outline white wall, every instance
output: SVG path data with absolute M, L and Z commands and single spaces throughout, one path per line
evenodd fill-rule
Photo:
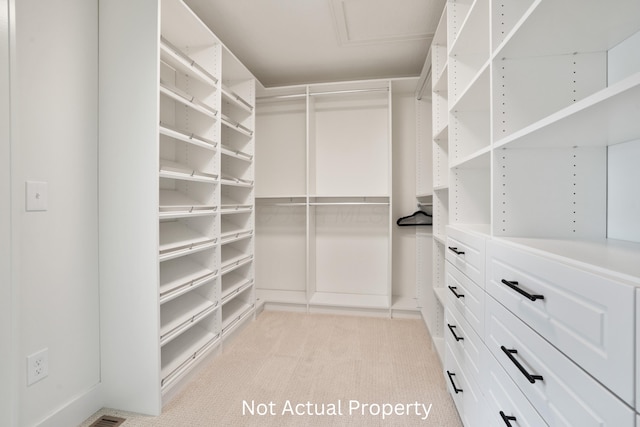
M 97 65 L 98 29 L 97 0 L 15 0 L 16 40 L 12 59 L 15 63 L 11 99 L 12 129 L 13 229 L 15 240 L 12 249 L 15 267 L 13 288 L 20 302 L 14 309 L 18 316 L 13 329 L 18 336 L 17 384 L 19 391 L 18 425 L 74 425 L 97 409 L 98 403 L 96 388 L 100 381 L 97 156 Z M 48 212 L 25 212 L 24 184 L 28 180 L 48 181 Z M 49 373 L 47 378 L 31 386 L 26 386 L 26 355 L 48 347 Z

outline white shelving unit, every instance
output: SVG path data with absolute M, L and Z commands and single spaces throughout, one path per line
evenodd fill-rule
M 104 369 L 109 373 L 104 387 L 109 406 L 155 415 L 201 362 L 216 352 L 226 335 L 254 312 L 253 269 L 254 201 L 253 146 L 255 79 L 181 0 L 141 1 L 134 6 L 124 1 L 101 2 L 101 78 L 100 97 L 101 267 L 108 271 L 101 287 L 104 312 L 102 327 Z M 136 348 L 136 352 L 114 350 L 122 345 Z
M 637 170 L 629 164 L 640 148 L 640 129 L 637 118 L 640 101 L 640 65 L 637 60 L 640 41 L 640 2 L 623 0 L 602 4 L 567 1 L 524 0 L 520 1 L 472 0 L 450 1 L 431 48 L 433 77 L 434 227 L 434 290 L 452 319 L 460 317 L 458 331 L 471 327 L 473 337 L 491 341 L 504 318 L 514 314 L 508 328 L 519 328 L 523 321 L 543 338 L 532 351 L 539 355 L 559 331 L 541 328 L 525 309 L 512 304 L 513 293 L 503 283 L 518 283 L 515 278 L 500 279 L 517 265 L 521 288 L 544 288 L 531 277 L 543 273 L 532 270 L 537 259 L 583 274 L 600 276 L 599 283 L 625 293 L 640 285 L 640 272 L 635 261 L 640 255 L 640 231 L 637 219 Z M 509 409 L 524 423 L 538 418 L 523 417 L 525 412 L 539 416 L 552 426 L 557 421 L 544 405 L 529 398 L 530 389 L 522 383 L 493 341 L 482 344 L 486 355 L 457 354 L 457 345 L 445 330 L 447 370 L 454 369 L 474 396 L 459 397 L 456 385 L 451 390 L 466 425 L 485 425 L 502 422 L 496 414 L 509 406 L 508 399 L 496 400 L 489 376 L 503 377 L 502 370 L 483 377 L 470 371 L 481 358 L 499 362 L 515 383 L 511 399 L 533 402 L 530 412 L 524 403 Z M 585 409 L 597 393 L 603 405 L 593 406 L 594 418 L 602 419 L 619 414 L 614 425 L 633 425 L 633 410 L 619 403 L 633 404 L 628 381 L 605 390 L 594 386 L 571 397 L 546 396 L 571 424 L 586 424 L 585 411 L 570 412 L 572 404 Z M 571 359 L 566 368 L 582 370 L 590 384 L 615 367 L 588 359 L 581 351 L 563 344 L 557 352 L 549 352 L 547 366 L 533 364 L 530 368 L 552 372 Z M 468 311 L 454 311 L 449 300 L 459 302 L 444 288 L 457 285 L 439 278 L 445 264 L 475 298 Z M 550 320 L 552 308 L 567 304 L 561 311 L 585 322 L 589 315 L 575 308 L 573 300 L 587 297 L 577 294 L 562 302 L 547 289 L 545 303 L 537 305 Z M 573 282 L 549 267 L 542 269 L 563 286 Z M 486 291 L 486 304 L 482 308 L 487 325 L 477 322 L 478 302 Z M 620 304 L 620 317 L 634 317 L 628 306 Z M 494 405 L 483 416 L 484 396 Z M 529 359 L 522 342 L 518 359 Z M 484 244 L 486 240 L 486 279 L 479 269 L 485 266 Z M 606 343 L 599 343 L 603 354 L 610 351 Z M 613 317 L 604 315 L 603 329 Z M 626 326 L 618 333 L 629 336 Z M 553 379 L 544 385 L 551 391 Z
M 321 84 L 266 89 L 259 98 L 257 121 L 260 135 L 257 188 L 258 202 L 257 243 L 260 256 L 257 262 L 259 298 L 272 304 L 301 306 L 305 309 L 321 309 L 331 307 L 357 308 L 388 311 L 392 305 L 391 269 L 391 85 L 388 79 L 334 84 Z M 286 269 L 278 267 L 284 260 L 288 260 Z M 283 157 L 291 167 L 282 168 Z
M 446 235 L 445 228 L 449 223 L 449 134 L 450 130 L 449 119 L 449 48 L 447 43 L 448 27 L 448 9 L 451 5 L 447 4 L 440 19 L 431 47 L 430 64 L 425 64 L 425 69 L 431 67 L 431 92 L 432 102 L 431 117 L 433 125 L 431 135 L 425 136 L 431 142 L 432 150 L 432 161 L 431 165 L 433 189 L 432 205 L 433 237 L 430 250 L 432 257 L 432 274 L 421 280 L 430 280 L 429 285 L 425 287 L 425 292 L 429 292 L 428 304 L 423 310 L 423 316 L 441 361 L 444 361 L 444 321 L 445 255 Z M 456 3 L 455 8 L 463 5 Z

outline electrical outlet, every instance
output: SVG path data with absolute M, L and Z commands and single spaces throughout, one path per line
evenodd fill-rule
M 49 349 L 45 348 L 27 357 L 27 385 L 29 386 L 43 379 L 48 376 L 48 350 Z

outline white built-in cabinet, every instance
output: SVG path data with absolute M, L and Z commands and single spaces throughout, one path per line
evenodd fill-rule
M 257 215 L 256 222 L 256 269 L 258 298 L 267 303 L 282 306 L 293 305 L 307 309 L 358 309 L 387 312 L 392 309 L 417 311 L 418 304 L 415 287 L 410 291 L 397 290 L 392 284 L 392 238 L 395 219 L 392 215 L 392 110 L 394 91 L 411 94 L 415 88 L 416 78 L 408 81 L 377 80 L 270 88 L 262 90 L 258 97 L 256 123 L 260 139 L 257 145 L 256 184 Z M 408 117 L 414 118 L 415 108 L 412 100 Z
M 612 2 L 464 0 L 448 2 L 431 49 L 433 113 L 433 203 L 434 217 L 433 292 L 441 297 L 436 320 L 429 325 L 433 337 L 444 335 L 443 363 L 449 388 L 465 426 L 508 425 L 589 425 L 634 426 L 638 412 L 636 379 L 638 374 L 636 289 L 640 286 L 640 218 L 637 163 L 640 147 L 640 62 L 640 2 L 621 0 Z
M 139 2 L 111 1 L 100 3 L 100 195 L 101 325 L 103 380 L 108 407 L 158 415 L 164 402 L 202 361 L 219 350 L 225 338 L 254 312 L 254 120 L 255 79 L 181 0 L 148 0 Z

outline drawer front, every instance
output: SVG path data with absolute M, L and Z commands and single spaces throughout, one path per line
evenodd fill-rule
M 585 427 L 620 426 L 630 427 L 634 425 L 634 411 L 610 392 L 492 298 L 487 296 L 486 303 L 485 342 L 489 350 L 522 392 L 549 425 L 571 427 L 578 426 Z
M 544 257 L 492 241 L 487 244 L 487 270 L 486 291 L 542 336 L 631 405 L 634 404 L 634 346 L 634 288 Z
M 484 344 L 478 335 L 454 308 L 447 308 L 445 312 L 445 326 L 444 328 L 445 340 L 462 369 L 479 384 L 483 365 L 482 358 L 485 354 L 483 350 Z
M 477 382 L 463 370 L 454 355 L 449 343 L 445 342 L 445 361 L 444 365 L 445 369 L 444 373 L 448 391 L 453 399 L 461 419 L 465 427 L 485 427 L 483 396 Z
M 481 337 L 484 332 L 484 304 L 485 294 L 484 290 L 474 283 L 449 262 L 445 262 L 445 265 L 447 305 L 456 308 Z
M 447 227 L 447 245 L 445 258 L 481 287 L 484 287 L 485 273 L 485 239 L 479 236 L 467 233 L 455 228 Z
M 483 379 L 485 401 L 487 405 L 486 416 L 488 427 L 503 427 L 511 425 L 513 427 L 542 427 L 547 425 L 542 418 L 510 378 L 494 357 L 488 353 L 486 359 L 486 365 L 483 370 L 484 374 Z

